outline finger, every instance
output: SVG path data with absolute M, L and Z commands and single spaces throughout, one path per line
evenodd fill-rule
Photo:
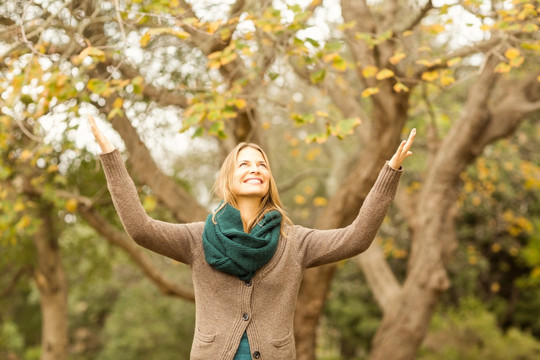
M 412 145 L 414 141 L 414 139 L 416 135 L 416 130 L 414 127 L 411 131 L 409 136 L 406 142 L 406 146 L 405 144 L 404 149 L 406 151 L 408 151 Z
M 88 117 L 91 130 L 96 138 L 98 138 L 100 134 L 101 134 L 96 122 L 94 118 L 90 115 Z

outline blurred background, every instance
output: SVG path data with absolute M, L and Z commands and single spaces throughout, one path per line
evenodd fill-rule
M 412 156 L 407 159 L 398 193 L 372 247 L 356 258 L 307 271 L 298 298 L 295 327 L 298 360 L 406 359 L 532 359 L 540 357 L 540 31 L 540 1 L 457 0 L 453 1 L 341 0 L 288 1 L 218 0 L 2 0 L 0 8 L 0 360 L 47 360 L 188 359 L 194 328 L 194 298 L 188 267 L 135 246 L 123 230 L 111 202 L 87 119 L 90 114 L 123 155 L 150 217 L 180 223 L 204 220 L 217 203 L 210 190 L 224 156 L 240 141 L 257 142 L 267 151 L 283 202 L 294 223 L 321 229 L 343 227 L 353 222 L 380 169 L 413 127 L 418 130 Z

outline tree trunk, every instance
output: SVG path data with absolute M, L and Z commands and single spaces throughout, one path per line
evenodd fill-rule
M 428 168 L 424 183 L 416 209 L 417 227 L 413 240 L 407 276 L 400 295 L 391 307 L 386 309 L 382 322 L 374 338 L 370 360 L 392 359 L 399 360 L 411 360 L 415 358 L 419 347 L 427 332 L 432 315 L 442 294 L 450 285 L 445 266 L 447 259 L 446 254 L 451 253 L 456 241 L 454 234 L 455 205 L 459 192 L 459 175 L 481 153 L 482 149 L 474 148 L 490 120 L 487 104 L 497 77 L 493 71 L 498 61 L 492 56 L 487 61 L 482 73 L 471 90 L 462 114 L 441 143 L 440 150 Z
M 394 126 L 387 128 L 385 133 L 375 136 L 376 140 L 367 145 L 350 173 L 316 223 L 316 228 L 321 229 L 337 228 L 349 225 L 356 217 L 364 200 L 376 179 L 381 168 L 397 147 L 399 135 L 401 130 L 401 124 L 397 121 Z M 318 322 L 323 310 L 324 303 L 336 270 L 336 264 L 327 265 L 307 270 L 304 276 L 299 295 L 295 315 L 295 335 L 298 360 L 314 360 L 316 356 L 316 339 Z
M 66 275 L 63 267 L 53 219 L 52 207 L 44 206 L 38 211 L 42 222 L 34 236 L 34 242 L 36 250 L 37 261 L 33 276 L 40 294 L 40 301 L 42 317 L 42 329 L 41 360 L 65 360 L 68 356 L 68 327 L 67 288 Z

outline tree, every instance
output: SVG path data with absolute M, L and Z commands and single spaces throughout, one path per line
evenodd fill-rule
M 403 132 L 413 124 L 425 134 L 426 165 L 421 174 L 421 189 L 412 195 L 400 194 L 396 205 L 404 210 L 411 232 L 411 246 L 406 279 L 400 284 L 376 244 L 358 259 L 384 316 L 373 342 L 371 359 L 412 359 L 427 331 L 432 312 L 450 283 L 446 272 L 457 242 L 454 223 L 461 173 L 492 143 L 512 133 L 521 122 L 540 107 L 538 73 L 527 59 L 538 54 L 537 10 L 531 2 L 467 1 L 437 7 L 429 0 L 418 9 L 408 2 L 387 1 L 370 4 L 365 1 L 341 0 L 342 22 L 321 40 L 309 36 L 313 17 L 325 9 L 318 0 L 306 6 L 238 1 L 229 6 L 219 4 L 206 9 L 184 1 L 95 2 L 84 0 L 70 2 L 56 1 L 56 8 L 32 3 L 3 7 L 0 24 L 3 28 L 1 40 L 7 47 L 0 66 L 7 75 L 3 120 L 9 124 L 37 123 L 45 114 L 66 113 L 66 124 L 92 108 L 107 118 L 125 143 L 131 172 L 139 183 L 150 187 L 156 199 L 172 213 L 175 222 L 202 220 L 208 211 L 193 196 L 161 170 L 133 124 L 154 109 L 174 108 L 181 119 L 182 130 L 196 137 L 213 134 L 224 153 L 239 141 L 250 140 L 265 143 L 264 131 L 274 123 L 259 116 L 264 104 L 283 109 L 290 121 L 307 129 L 302 141 L 324 143 L 353 133 L 360 145 L 330 171 L 327 190 L 327 205 L 314 223 L 319 229 L 347 226 L 356 215 L 382 164 L 391 156 Z M 315 358 L 315 331 L 336 266 L 328 266 L 307 271 L 300 294 L 296 322 L 298 359 Z M 313 104 L 272 102 L 275 91 L 285 91 L 293 79 L 300 79 L 324 100 Z M 92 205 L 92 199 L 75 196 L 81 216 L 111 241 L 122 236 Z M 452 10 L 470 16 L 482 37 L 463 46 L 455 43 Z M 459 88 L 464 106 L 459 114 L 450 113 L 455 120 L 445 125 L 435 107 L 439 94 Z M 189 289 L 173 290 L 169 283 L 162 290 L 190 299 Z

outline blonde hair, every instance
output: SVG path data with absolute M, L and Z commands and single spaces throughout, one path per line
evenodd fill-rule
M 275 210 L 279 212 L 282 216 L 282 225 L 285 223 L 291 224 L 291 221 L 285 211 L 279 195 L 275 181 L 273 177 L 268 159 L 265 153 L 259 145 L 252 143 L 241 142 L 226 157 L 222 165 L 215 183 L 213 189 L 214 194 L 223 201 L 219 207 L 214 211 L 212 219 L 215 224 L 215 215 L 227 204 L 229 204 L 238 209 L 236 194 L 232 191 L 233 183 L 233 176 L 239 154 L 244 148 L 251 147 L 261 153 L 269 171 L 269 184 L 268 191 L 261 200 L 258 211 L 258 215 L 248 224 L 248 231 L 251 231 L 254 226 L 269 212 Z M 282 235 L 283 233 L 283 225 L 282 227 Z

